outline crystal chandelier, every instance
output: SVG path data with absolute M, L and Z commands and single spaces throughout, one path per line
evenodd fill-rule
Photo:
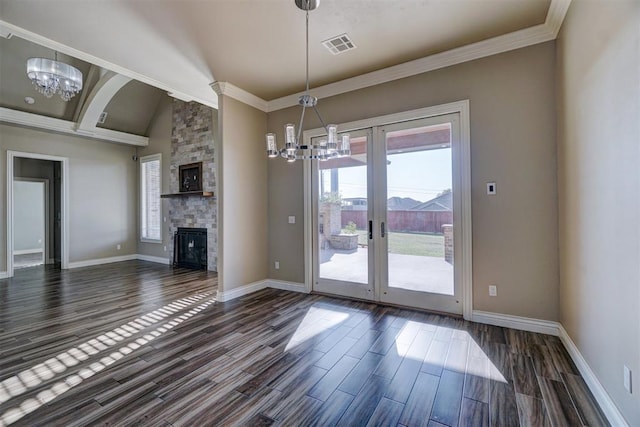
M 295 125 L 290 123 L 285 125 L 285 146 L 278 151 L 276 140 L 276 135 L 272 133 L 266 133 L 267 154 L 270 158 L 281 156 L 289 162 L 307 159 L 317 159 L 322 161 L 334 158 L 350 156 L 350 136 L 345 134 L 338 136 L 336 125 L 332 124 L 326 125 L 317 108 L 317 98 L 309 94 L 309 11 L 315 9 L 319 6 L 320 0 L 295 0 L 296 6 L 306 12 L 306 87 L 305 94 L 300 97 L 298 102 L 302 107 L 298 130 L 296 135 Z M 317 145 L 307 145 L 301 144 L 301 136 L 306 108 L 312 107 L 327 134 L 326 139 L 320 140 Z
M 50 98 L 57 92 L 64 101 L 69 101 L 77 93 L 82 90 L 83 82 L 82 72 L 73 66 L 57 61 L 57 51 L 55 60 L 44 58 L 29 58 L 27 62 L 27 75 L 39 92 Z

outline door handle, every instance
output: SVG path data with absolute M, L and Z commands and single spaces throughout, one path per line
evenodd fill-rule
M 385 223 L 383 222 L 381 222 L 381 238 L 384 238 L 385 236 Z
M 371 240 L 373 239 L 373 224 L 372 220 L 369 220 L 368 225 L 369 229 L 368 235 L 368 239 Z

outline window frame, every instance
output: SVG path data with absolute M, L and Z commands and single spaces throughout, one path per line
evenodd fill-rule
M 159 244 L 163 243 L 162 216 L 162 206 L 160 201 L 160 208 L 158 212 L 158 222 L 160 225 L 160 235 L 159 239 L 155 239 L 143 236 L 143 224 L 148 220 L 145 217 L 146 210 L 144 208 L 145 204 L 144 189 L 145 183 L 144 164 L 156 161 L 158 161 L 160 166 L 158 179 L 159 183 L 159 192 L 158 196 L 159 200 L 162 189 L 162 154 L 160 153 L 139 157 L 140 172 L 139 177 L 139 192 L 140 196 L 139 205 L 140 211 L 139 218 L 140 222 L 139 233 L 140 242 L 147 243 L 154 243 Z

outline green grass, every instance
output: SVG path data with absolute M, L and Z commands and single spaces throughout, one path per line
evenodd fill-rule
M 389 252 L 399 254 L 438 257 L 444 257 L 444 235 L 426 234 L 406 233 L 390 232 L 388 235 Z M 366 230 L 357 230 L 359 245 L 367 245 L 368 242 Z

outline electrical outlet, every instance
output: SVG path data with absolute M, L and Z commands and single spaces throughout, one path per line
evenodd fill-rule
M 279 270 L 280 266 L 280 265 L 279 261 L 275 261 L 274 265 L 276 270 Z
M 497 297 L 497 286 L 495 285 L 490 285 L 489 288 L 489 296 L 495 297 L 496 295 Z
M 296 220 L 296 217 L 294 216 L 288 216 L 288 223 L 291 224 L 295 224 Z
M 626 390 L 630 393 L 632 393 L 632 374 L 630 369 L 625 365 L 624 368 L 624 386 Z
M 119 244 L 117 244 L 116 247 L 117 250 L 121 250 L 121 245 Z

